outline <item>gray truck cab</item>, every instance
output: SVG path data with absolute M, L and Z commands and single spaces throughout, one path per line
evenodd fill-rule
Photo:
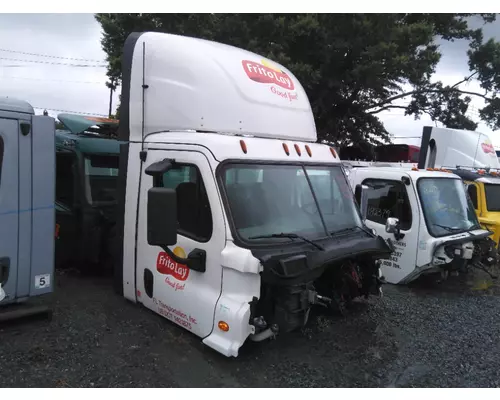
M 55 194 L 55 120 L 47 116 L 36 116 L 31 105 L 26 102 L 3 97 L 0 101 L 0 306 L 23 302 L 31 297 L 49 293 L 53 291 L 55 220 L 54 200 Z

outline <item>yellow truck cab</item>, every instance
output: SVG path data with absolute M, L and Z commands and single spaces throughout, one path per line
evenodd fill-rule
M 467 189 L 479 221 L 482 227 L 495 233 L 491 237 L 495 242 L 498 248 L 500 237 L 500 172 L 482 169 L 471 169 L 459 168 L 452 171 L 457 175 L 461 177 Z

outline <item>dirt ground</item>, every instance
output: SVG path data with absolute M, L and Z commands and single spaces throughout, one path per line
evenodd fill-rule
M 58 273 L 55 293 L 37 301 L 50 303 L 53 309 L 52 321 L 43 320 L 0 325 L 0 387 L 430 387 L 500 387 L 500 381 L 500 291 L 497 283 L 483 273 L 464 280 L 453 279 L 441 285 L 420 284 L 410 288 L 385 285 L 383 298 L 362 302 L 345 318 L 314 314 L 308 327 L 300 332 L 280 336 L 277 340 L 245 344 L 238 358 L 228 359 L 203 345 L 197 337 L 155 314 L 116 295 L 109 279 L 82 277 L 75 273 Z

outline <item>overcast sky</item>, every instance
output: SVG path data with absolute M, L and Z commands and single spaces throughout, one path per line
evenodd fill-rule
M 56 117 L 60 110 L 107 116 L 109 105 L 109 90 L 105 85 L 106 80 L 105 55 L 100 45 L 101 33 L 100 26 L 94 18 L 93 14 L 0 14 L 0 96 L 7 96 L 26 100 L 36 107 L 36 112 L 41 113 L 45 107 L 52 116 Z M 463 41 L 441 43 L 443 56 L 435 78 L 447 84 L 453 84 L 468 74 L 466 50 L 468 45 Z M 433 124 L 428 117 L 417 121 L 410 117 L 404 117 L 402 110 L 392 110 L 379 114 L 389 132 L 396 136 L 420 136 L 424 125 Z M 500 20 L 484 27 L 485 38 L 493 37 L 500 41 Z M 500 146 L 500 135 L 493 132 L 482 123 L 477 129 L 488 134 L 495 145 Z M 475 109 L 470 110 L 470 116 L 477 116 L 477 108 L 483 104 L 480 100 L 474 99 Z M 394 141 L 419 144 L 419 139 L 398 139 Z M 60 65 L 56 63 L 87 65 L 83 67 Z M 118 99 L 118 93 L 114 94 L 113 113 Z M 477 84 L 472 84 L 466 89 L 473 90 L 478 88 Z M 25 54 L 21 53 L 31 53 L 52 56 L 46 57 Z

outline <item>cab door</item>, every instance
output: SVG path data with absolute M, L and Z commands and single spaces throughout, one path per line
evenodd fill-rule
M 391 240 L 395 248 L 390 260 L 382 260 L 381 271 L 387 282 L 397 284 L 415 270 L 417 254 L 419 229 L 419 212 L 414 189 L 408 176 L 402 172 L 382 171 L 377 173 L 375 179 L 373 172 L 360 170 L 358 173 L 361 184 L 369 187 L 367 194 L 367 206 L 366 225 L 383 238 Z M 384 229 L 388 217 L 398 218 L 400 223 L 400 232 L 402 237 L 396 238 L 394 233 L 389 233 Z
M 19 221 L 19 144 L 19 123 L 17 120 L 0 118 L 0 283 L 5 294 L 0 290 L 0 301 L 4 296 L 3 303 L 16 298 L 17 284 Z
M 142 170 L 139 206 L 136 275 L 136 299 L 145 306 L 199 336 L 207 337 L 213 329 L 215 307 L 221 293 L 222 277 L 221 255 L 226 239 L 222 205 L 215 183 L 214 173 L 206 156 L 199 151 L 188 151 L 149 149 Z M 175 160 L 175 167 L 162 175 L 161 182 L 155 185 L 177 190 L 177 244 L 168 248 L 178 257 L 186 258 L 191 251 L 198 249 L 206 252 L 205 272 L 198 272 L 176 262 L 160 247 L 148 245 L 147 230 L 148 190 L 153 187 L 153 178 L 145 173 L 146 168 L 152 164 L 165 159 Z

